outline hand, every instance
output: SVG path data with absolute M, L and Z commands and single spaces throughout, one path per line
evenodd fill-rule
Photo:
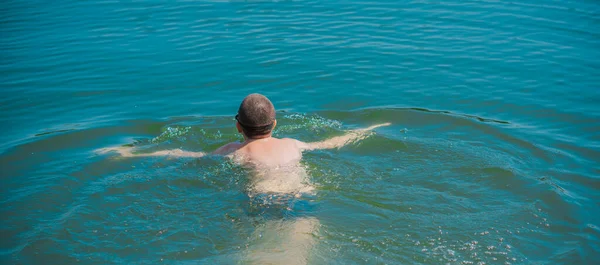
M 98 154 L 105 154 L 111 152 L 116 152 L 122 156 L 125 157 L 130 157 L 135 156 L 131 151 L 132 147 L 122 146 L 115 146 L 117 147 L 113 147 L 101 148 L 94 151 Z
M 367 137 L 373 133 L 371 133 L 369 132 L 376 128 L 380 127 L 387 126 L 391 125 L 391 123 L 384 123 L 380 124 L 376 124 L 366 128 L 349 131 L 352 133 L 350 134 L 355 134 L 355 139 L 352 140 L 356 141 L 361 140 Z
M 385 123 L 374 125 L 371 126 L 363 129 L 359 129 L 356 131 L 369 131 L 379 127 L 388 126 L 392 124 L 388 122 L 389 123 Z

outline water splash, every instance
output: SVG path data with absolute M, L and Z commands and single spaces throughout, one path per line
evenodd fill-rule
M 154 144 L 161 143 L 175 139 L 185 140 L 191 129 L 191 127 L 187 126 L 175 126 L 173 127 L 169 126 L 168 128 L 159 135 L 152 139 L 150 142 Z
M 314 132 L 319 131 L 335 129 L 339 129 L 342 127 L 342 123 L 336 120 L 328 119 L 318 115 L 312 115 L 295 113 L 286 115 L 280 120 L 280 125 L 274 130 L 274 134 L 285 133 L 295 133 L 302 130 L 306 131 L 306 130 Z

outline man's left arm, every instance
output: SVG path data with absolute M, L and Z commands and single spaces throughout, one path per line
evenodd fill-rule
M 221 147 L 211 153 L 211 154 L 216 155 L 220 155 L 225 156 L 230 154 L 236 151 L 240 148 L 242 144 L 238 142 L 232 142 Z
M 173 149 L 157 151 L 149 153 L 133 153 L 133 147 L 123 146 L 113 147 L 103 148 L 96 150 L 96 153 L 103 154 L 111 152 L 115 152 L 119 154 L 123 157 L 156 157 L 160 156 L 181 157 L 201 157 L 205 156 L 209 154 L 202 152 L 197 152 L 187 151 L 179 149 Z M 230 154 L 234 152 L 241 147 L 242 144 L 238 142 L 233 142 L 228 144 L 227 144 L 210 153 L 212 155 L 218 155 L 225 156 Z
M 95 152 L 99 154 L 103 154 L 111 152 L 115 152 L 119 154 L 123 157 L 155 157 L 160 156 L 183 157 L 201 157 L 207 154 L 203 152 L 195 152 L 187 151 L 179 149 L 173 149 L 157 151 L 149 153 L 132 153 L 132 147 L 122 146 L 117 147 L 112 147 L 97 149 Z

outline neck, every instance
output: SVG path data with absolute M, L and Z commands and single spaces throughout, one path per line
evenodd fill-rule
M 273 136 L 270 134 L 266 134 L 268 135 L 256 136 L 252 137 L 254 138 L 250 138 L 244 135 L 244 142 L 247 143 L 249 143 L 258 140 L 271 138 Z

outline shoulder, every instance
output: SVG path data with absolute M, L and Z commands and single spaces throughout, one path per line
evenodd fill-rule
M 290 144 L 295 144 L 300 141 L 297 140 L 292 138 L 280 138 L 280 140 Z
M 213 152 L 213 154 L 218 155 L 227 155 L 239 149 L 242 145 L 241 143 L 237 142 L 231 142 L 233 143 L 229 143 L 219 148 Z
M 308 149 L 308 144 L 298 140 L 290 138 L 283 138 L 280 140 L 283 140 L 293 145 L 299 149 L 302 150 Z

